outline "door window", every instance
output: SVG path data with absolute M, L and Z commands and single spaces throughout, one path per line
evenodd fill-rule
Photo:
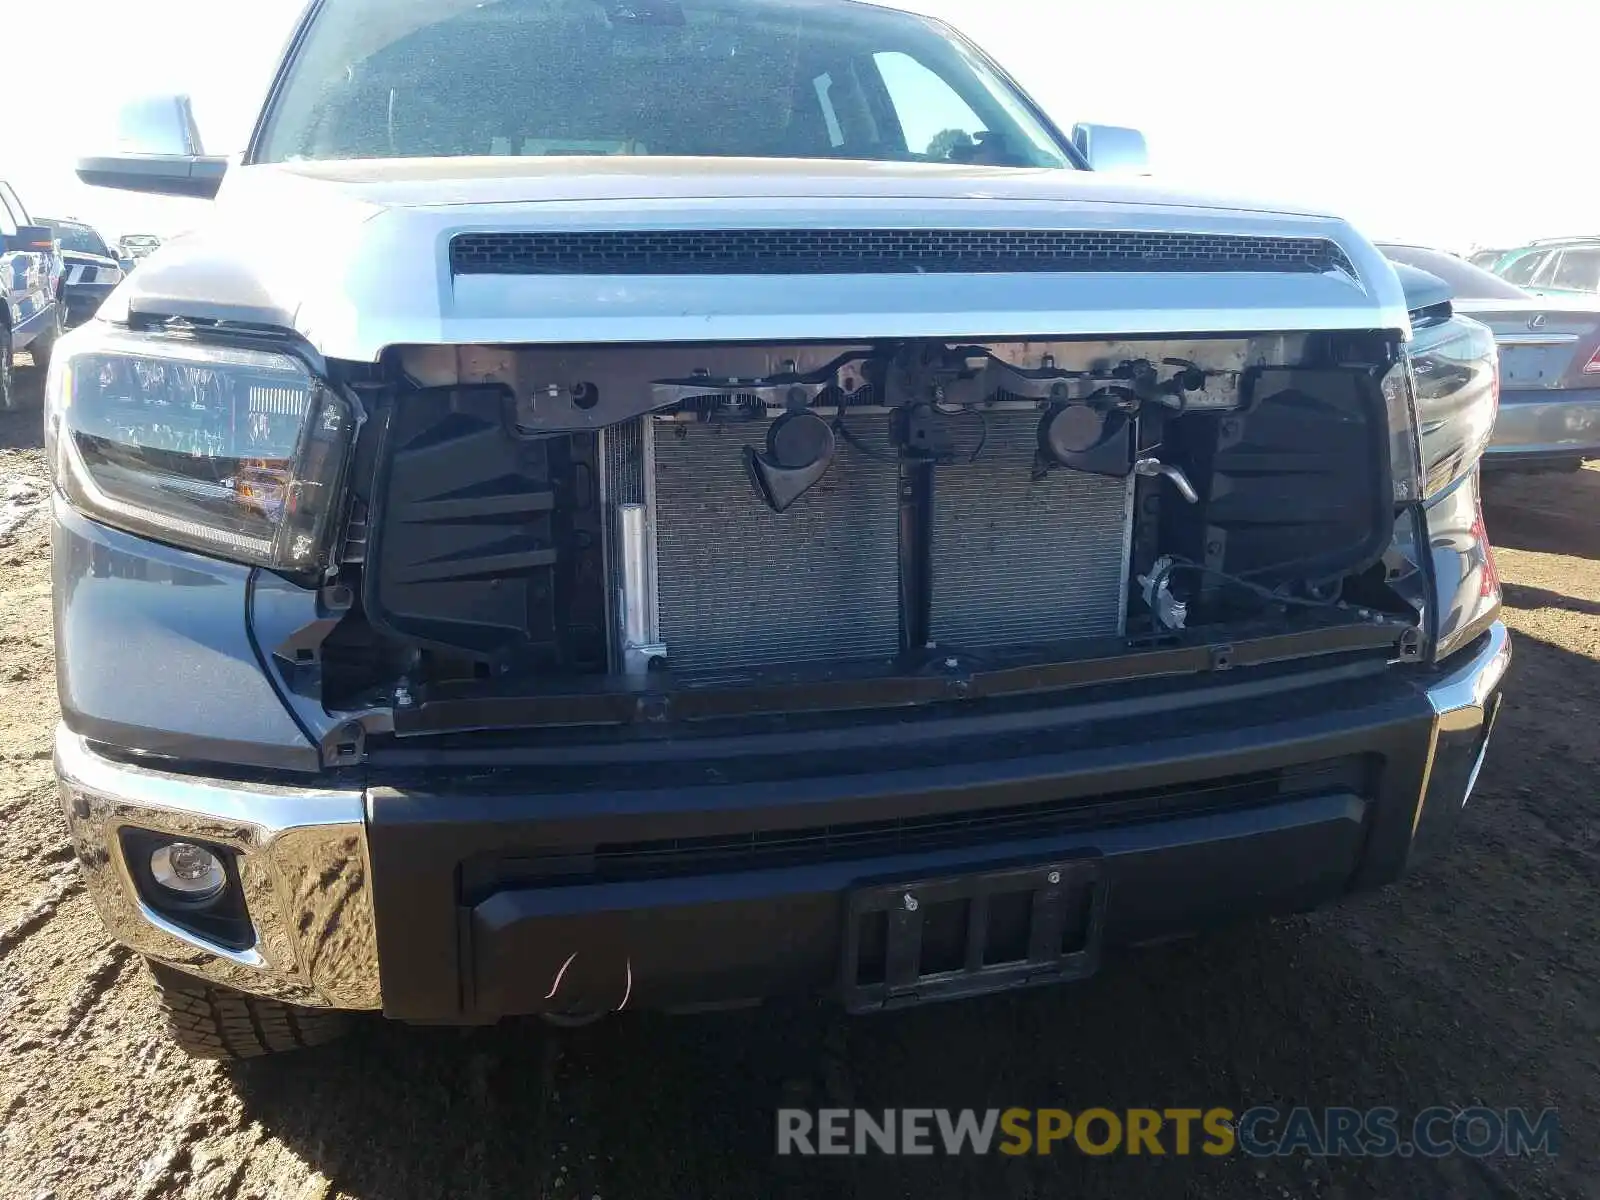
M 1535 251 L 1522 255 L 1499 273 L 1509 282 L 1523 286 L 1531 284 L 1540 264 L 1550 257 L 1548 252 Z
M 873 57 L 904 135 L 906 150 L 939 161 L 951 160 L 953 153 L 974 146 L 987 131 L 982 121 L 949 83 L 922 63 L 902 51 L 877 52 Z
M 1573 248 L 1562 251 L 1552 274 L 1551 287 L 1594 293 L 1600 285 L 1600 248 Z

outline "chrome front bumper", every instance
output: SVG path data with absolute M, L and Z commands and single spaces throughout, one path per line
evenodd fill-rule
M 1495 621 L 1470 659 L 1430 687 L 1427 693 L 1434 715 L 1427 771 L 1413 829 L 1412 861 L 1435 854 L 1448 844 L 1479 777 L 1501 700 L 1500 689 L 1511 662 L 1510 634 L 1503 621 Z
M 140 953 L 235 989 L 307 1006 L 357 1010 L 382 1007 L 366 847 L 363 794 L 360 790 L 302 789 L 210 780 L 115 762 L 95 754 L 80 737 L 58 725 L 54 758 L 72 842 L 101 918 L 115 938 Z M 235 950 L 209 942 L 154 911 L 138 894 L 119 832 L 125 828 L 170 834 L 232 848 L 237 854 L 240 885 L 257 941 L 250 949 Z
M 94 902 L 113 937 L 141 953 L 234 989 L 310 1006 L 369 1011 L 383 1007 L 366 830 L 365 796 L 358 790 L 281 787 L 209 780 L 112 761 L 93 752 L 82 738 L 58 726 L 55 753 L 63 806 Z M 1508 630 L 1498 621 L 1468 656 L 1426 690 L 1433 716 L 1425 778 L 1415 815 L 1412 844 L 1418 853 L 1447 841 L 1477 778 L 1510 654 Z M 140 899 L 119 832 L 126 827 L 225 845 L 236 852 L 246 909 L 257 934 L 256 945 L 235 951 L 212 943 L 172 923 Z

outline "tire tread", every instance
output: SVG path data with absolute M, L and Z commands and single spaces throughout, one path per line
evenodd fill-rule
M 192 1057 L 232 1060 L 253 1058 L 318 1046 L 334 1040 L 344 1033 L 348 1022 L 344 1013 L 304 1008 L 223 988 L 161 964 L 149 962 L 149 968 L 156 995 L 172 1038 Z

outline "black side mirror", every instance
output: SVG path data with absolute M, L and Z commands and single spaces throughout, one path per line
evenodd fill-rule
M 54 247 L 54 231 L 46 226 L 19 226 L 16 234 L 4 236 L 4 249 L 13 252 L 51 252 Z

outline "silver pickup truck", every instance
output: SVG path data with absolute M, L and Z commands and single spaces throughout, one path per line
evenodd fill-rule
M 114 935 L 147 957 L 177 1038 L 195 1054 L 254 1055 L 324 1040 L 355 1010 L 411 1021 L 475 1023 L 534 1013 L 565 1024 L 639 1008 L 686 1010 L 821 993 L 858 1012 L 1084 977 L 1107 949 L 1257 914 L 1303 911 L 1394 880 L 1451 831 L 1472 789 L 1510 658 L 1475 467 L 1495 417 L 1494 343 L 1434 279 L 1397 270 L 1341 219 L 1159 188 L 1135 175 L 1144 143 L 1129 130 L 1080 126 L 1068 137 L 984 54 L 940 22 L 845 0 L 316 0 L 300 22 L 242 157 L 207 158 L 182 100 L 134 108 L 123 148 L 79 164 L 88 183 L 217 199 L 201 230 L 163 245 L 59 349 L 49 382 L 62 802 L 98 908 Z

